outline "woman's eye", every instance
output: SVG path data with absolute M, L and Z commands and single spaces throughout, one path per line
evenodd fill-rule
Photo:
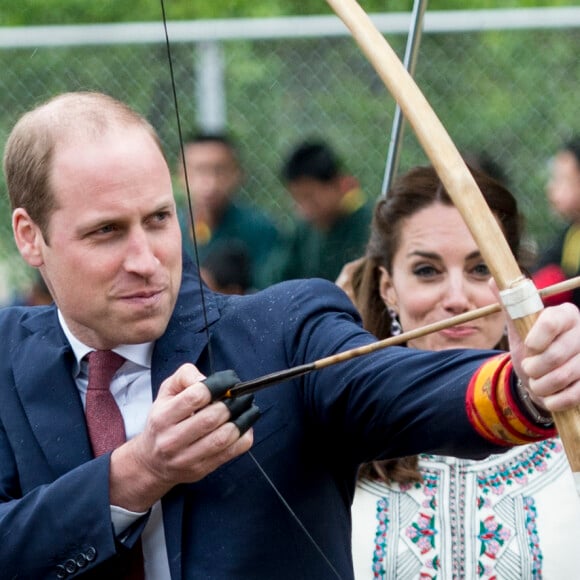
M 430 265 L 421 265 L 413 268 L 413 274 L 418 277 L 423 278 L 428 278 L 436 276 L 439 272 L 434 266 Z
M 482 278 L 488 278 L 491 274 L 489 270 L 489 269 L 485 263 L 483 263 L 476 265 L 472 270 L 475 275 Z

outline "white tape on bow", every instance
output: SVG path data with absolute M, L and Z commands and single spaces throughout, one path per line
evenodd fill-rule
M 540 296 L 533 282 L 529 279 L 525 279 L 516 286 L 500 291 L 500 295 L 503 303 L 511 319 L 518 319 L 538 312 L 543 309 L 543 304 Z

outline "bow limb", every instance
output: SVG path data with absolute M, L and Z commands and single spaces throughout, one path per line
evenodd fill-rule
M 526 295 L 525 303 L 534 302 L 537 292 L 529 280 L 523 276 L 497 221 L 488 207 L 475 181 L 447 132 L 416 84 L 384 37 L 376 28 L 367 14 L 355 0 L 327 0 L 327 2 L 350 30 L 352 35 L 396 101 L 414 130 L 418 139 L 450 196 L 469 228 L 502 294 L 521 291 Z M 554 413 L 554 419 L 573 472 L 580 480 L 580 408 Z M 524 339 L 534 323 L 542 306 L 525 308 L 516 317 L 510 312 L 519 335 Z

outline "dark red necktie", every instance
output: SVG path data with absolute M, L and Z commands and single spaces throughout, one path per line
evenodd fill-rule
M 90 440 L 95 457 L 99 456 L 115 449 L 126 441 L 126 437 L 123 418 L 118 406 L 110 390 L 110 385 L 114 375 L 126 359 L 111 351 L 92 351 L 88 356 L 88 386 L 86 398 L 86 418 Z M 144 570 L 141 544 L 140 539 L 123 559 L 123 567 L 127 566 L 127 573 L 123 576 L 128 580 L 144 580 Z
M 121 366 L 125 359 L 112 351 L 94 351 L 88 354 L 89 365 L 88 370 L 89 379 L 86 400 L 86 416 L 89 434 L 95 457 L 111 451 L 126 441 L 125 429 L 122 415 L 110 390 L 110 386 L 113 376 Z

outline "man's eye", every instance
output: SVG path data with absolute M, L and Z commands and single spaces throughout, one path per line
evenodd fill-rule
M 110 225 L 106 225 L 99 228 L 95 231 L 95 234 L 100 235 L 108 234 L 114 231 L 117 229 L 113 224 L 108 224 Z
M 152 221 L 156 223 L 162 223 L 168 220 L 171 214 L 167 211 L 162 211 L 164 212 L 159 212 L 155 214 L 154 215 Z

